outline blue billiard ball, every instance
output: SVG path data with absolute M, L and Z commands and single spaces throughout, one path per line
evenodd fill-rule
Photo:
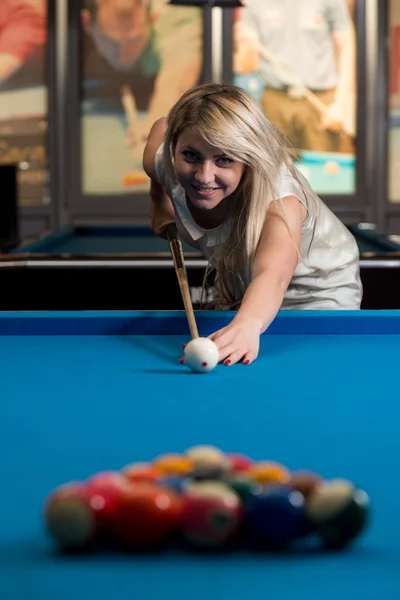
M 246 502 L 245 521 L 245 526 L 251 540 L 264 546 L 286 546 L 304 536 L 308 529 L 308 521 L 306 515 L 304 496 L 298 491 L 288 486 L 277 485 L 258 488 L 252 491 Z
M 187 484 L 188 478 L 183 476 L 167 476 L 160 479 L 158 483 L 161 487 L 177 492 L 179 494 L 183 493 Z

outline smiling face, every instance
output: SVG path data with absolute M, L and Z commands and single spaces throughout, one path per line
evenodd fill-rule
M 148 5 L 144 0 L 97 0 L 96 7 L 96 12 L 92 17 L 84 10 L 83 17 L 83 23 L 93 39 L 101 55 L 116 69 L 129 69 L 135 64 L 149 40 L 151 26 Z
M 238 187 L 245 169 L 243 164 L 233 160 L 219 149 L 206 143 L 192 128 L 185 128 L 178 139 L 175 154 L 175 170 L 178 181 L 185 191 L 188 198 L 195 208 L 202 211 L 209 211 L 216 208 L 221 202 L 233 194 Z

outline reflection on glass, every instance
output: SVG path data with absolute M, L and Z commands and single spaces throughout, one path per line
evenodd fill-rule
M 389 155 L 388 174 L 389 179 L 388 184 L 388 198 L 391 203 L 400 203 L 400 183 L 398 175 L 400 167 L 400 4 L 399 0 L 390 0 L 389 5 L 389 70 L 389 99 L 388 140 L 389 146 L 388 151 Z
M 260 104 L 268 118 L 284 133 L 293 149 L 296 165 L 303 173 L 318 194 L 354 194 L 356 178 L 355 155 L 356 120 L 356 59 L 355 0 L 332 0 L 328 3 L 318 0 L 300 0 L 283 2 L 279 0 L 247 0 L 245 8 L 236 10 L 234 37 L 234 83 L 248 90 Z
M 146 138 L 155 120 L 166 115 L 170 108 L 186 90 L 200 81 L 202 69 L 202 51 L 203 30 L 201 9 L 169 6 L 167 0 L 84 0 L 81 13 L 82 31 L 82 85 L 81 89 L 82 139 L 82 192 L 89 195 L 108 195 L 147 191 L 149 186 L 148 179 L 142 168 L 142 156 Z
M 18 188 L 19 202 L 20 206 L 39 205 L 48 202 L 47 185 L 47 75 L 46 71 L 47 39 L 47 0 L 0 0 L 0 164 L 18 164 Z

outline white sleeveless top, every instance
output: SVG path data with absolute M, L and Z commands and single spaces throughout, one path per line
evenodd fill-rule
M 302 237 L 300 249 L 301 259 L 298 264 L 284 298 L 281 309 L 292 310 L 359 310 L 362 298 L 362 285 L 360 277 L 359 252 L 357 244 L 353 236 L 347 228 L 325 204 L 317 196 L 317 205 L 312 199 L 308 201 L 299 184 L 294 178 L 285 164 L 281 171 L 281 177 L 278 187 L 280 198 L 295 196 L 307 209 L 308 215 L 302 226 Z M 203 229 L 194 220 L 187 206 L 185 192 L 181 185 L 166 179 L 163 167 L 161 146 L 157 151 L 155 164 L 158 181 L 164 186 L 174 205 L 176 225 L 181 237 L 187 244 L 203 253 L 206 259 L 210 261 L 214 245 L 227 238 L 229 231 L 229 223 L 225 223 L 214 229 Z M 309 189 L 309 185 L 302 174 L 296 171 L 305 189 Z

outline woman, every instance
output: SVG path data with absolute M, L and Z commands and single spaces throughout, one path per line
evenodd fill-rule
M 362 296 L 358 247 L 350 232 L 311 189 L 305 179 L 293 166 L 284 137 L 267 119 L 258 105 L 243 89 L 228 85 L 206 84 L 187 91 L 170 111 L 167 119 L 160 119 L 152 127 L 143 157 L 143 166 L 151 181 L 151 215 L 153 231 L 161 237 L 167 223 L 175 222 L 183 240 L 203 252 L 216 272 L 216 303 L 220 308 L 238 309 L 229 325 L 209 336 L 218 346 L 221 361 L 231 365 L 241 361 L 248 364 L 257 359 L 260 336 L 269 326 L 280 309 L 303 310 L 355 310 L 360 308 Z

